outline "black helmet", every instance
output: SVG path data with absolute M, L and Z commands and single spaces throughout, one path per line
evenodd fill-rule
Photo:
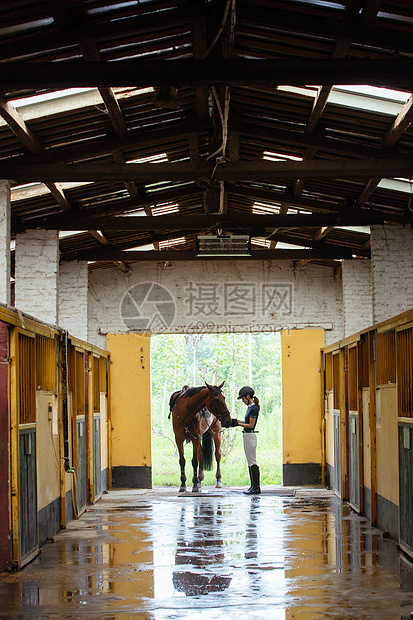
M 248 386 L 243 386 L 239 391 L 239 395 L 236 399 L 240 399 L 245 396 L 249 394 L 249 395 L 254 396 L 255 392 L 254 392 L 253 388 L 252 388 Z

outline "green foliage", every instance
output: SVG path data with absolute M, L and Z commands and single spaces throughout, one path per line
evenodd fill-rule
M 227 334 L 212 334 L 178 335 L 170 334 L 153 336 L 151 340 L 151 354 L 153 454 L 153 486 L 178 486 L 180 481 L 178 458 L 171 422 L 168 418 L 170 395 L 184 385 L 202 385 L 205 381 L 215 385 L 226 381 L 223 390 L 232 417 L 243 419 L 245 415 L 245 407 L 237 398 L 239 388 L 243 385 L 253 386 L 260 401 L 261 408 L 260 412 L 257 457 L 261 471 L 262 484 L 281 484 L 281 350 L 280 335 L 276 333 Z M 242 447 L 242 435 L 240 427 L 223 431 L 222 451 L 223 457 L 221 466 L 223 485 L 249 485 L 248 471 Z M 187 477 L 189 481 L 192 475 L 190 463 L 192 455 L 192 445 L 186 447 Z M 215 471 L 206 472 L 204 484 L 209 485 L 215 483 Z

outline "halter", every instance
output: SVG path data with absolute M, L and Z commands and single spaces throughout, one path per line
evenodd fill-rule
M 212 404 L 216 410 L 211 412 L 214 413 L 215 417 L 221 421 L 221 416 L 227 413 L 227 414 L 231 415 L 228 409 L 223 410 L 218 412 L 216 408 L 216 403 L 213 401 L 218 401 L 218 396 L 212 396 L 211 394 L 211 398 L 210 405 L 212 411 Z

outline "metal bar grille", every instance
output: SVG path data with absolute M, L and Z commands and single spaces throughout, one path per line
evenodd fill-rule
M 349 348 L 348 369 L 348 375 L 349 381 L 348 385 L 349 395 L 349 409 L 352 411 L 358 411 L 358 365 L 357 346 Z
M 100 411 L 100 358 L 93 357 L 93 412 L 96 413 Z
M 333 379 L 332 358 L 332 353 L 327 353 L 325 357 L 325 390 L 330 392 L 333 388 Z
M 377 333 L 377 384 L 379 385 L 391 383 L 396 383 L 396 346 L 395 329 L 385 332 Z
M 36 392 L 35 369 L 35 339 L 19 333 L 19 399 L 20 407 L 19 424 L 36 423 Z
M 359 343 L 361 358 L 361 362 L 359 371 L 360 373 L 360 384 L 361 388 L 369 387 L 369 356 L 368 339 L 366 334 L 361 339 Z
M 36 385 L 38 390 L 47 391 L 55 391 L 56 387 L 56 364 L 55 339 L 37 335 L 36 338 Z
M 333 401 L 334 401 L 333 405 L 336 410 L 340 409 L 340 372 L 339 355 L 333 355 Z
M 76 350 L 75 363 L 76 367 L 75 371 L 76 379 L 76 415 L 85 415 L 85 383 L 84 366 L 85 362 L 84 353 Z
M 398 332 L 397 370 L 398 413 L 399 417 L 413 418 L 413 328 L 409 328 Z
M 100 392 L 103 393 L 107 394 L 107 358 L 103 357 L 100 357 L 99 363 L 100 367 Z

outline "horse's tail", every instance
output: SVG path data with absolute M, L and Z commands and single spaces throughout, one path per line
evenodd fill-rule
M 202 436 L 202 444 L 203 462 L 203 466 L 204 470 L 209 471 L 212 469 L 213 451 L 213 437 L 211 431 L 208 429 Z

